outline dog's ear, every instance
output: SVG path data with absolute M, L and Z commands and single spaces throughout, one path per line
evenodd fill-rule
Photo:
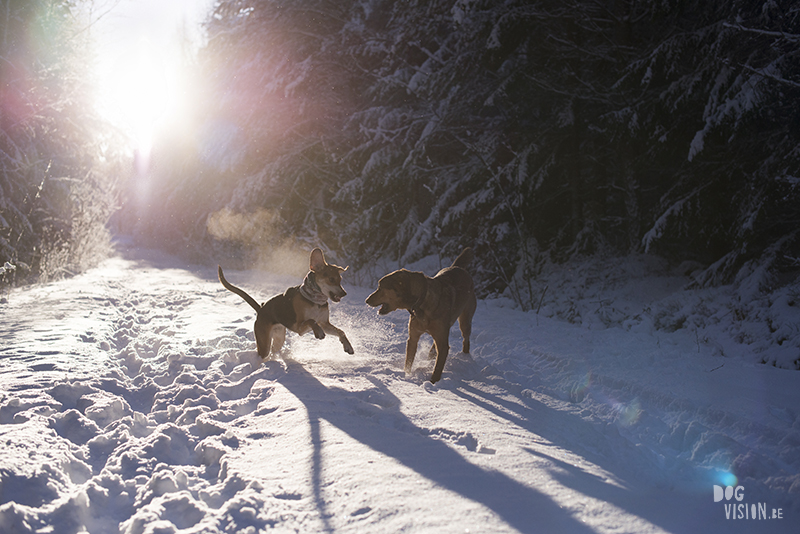
M 324 268 L 327 264 L 325 260 L 324 255 L 321 249 L 317 248 L 312 250 L 310 257 L 310 270 L 315 272 L 319 271 Z

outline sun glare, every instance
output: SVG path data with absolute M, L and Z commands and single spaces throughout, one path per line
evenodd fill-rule
M 99 111 L 103 117 L 126 131 L 138 151 L 149 152 L 157 123 L 167 109 L 175 87 L 169 87 L 164 62 L 155 53 L 151 44 L 146 39 L 142 38 L 133 53 L 122 56 L 99 80 L 97 103 Z
M 113 0 L 106 11 L 102 11 L 92 28 L 95 33 L 97 81 L 95 94 L 96 108 L 102 117 L 123 131 L 130 140 L 130 149 L 147 159 L 157 132 L 166 125 L 181 120 L 176 115 L 186 107 L 188 84 L 178 73 L 186 72 L 187 51 L 200 45 L 200 23 L 211 5 L 210 0 Z

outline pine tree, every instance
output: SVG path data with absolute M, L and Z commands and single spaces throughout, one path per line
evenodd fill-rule
M 72 12 L 73 2 L 49 0 L 5 0 L 0 3 L 0 174 L 0 258 L 14 265 L 29 266 L 34 274 L 46 278 L 83 270 L 108 251 L 109 239 L 105 226 L 115 201 L 113 183 L 101 169 L 103 132 L 91 107 L 87 67 L 88 43 L 81 34 Z M 13 276 L 26 278 L 27 269 L 14 269 Z M 7 272 L 4 280 L 11 281 Z M 109 152 L 106 161 L 113 159 Z
M 509 291 L 520 304 L 530 306 L 535 298 L 530 283 L 544 263 L 589 254 L 657 253 L 675 260 L 694 259 L 710 266 L 702 282 L 725 281 L 768 249 L 774 269 L 790 268 L 796 253 L 798 133 L 798 8 L 754 1 L 678 2 L 621 0 L 608 4 L 585 0 L 543 1 L 436 0 L 431 2 L 363 0 L 342 2 L 221 1 L 209 25 L 210 37 L 202 65 L 210 86 L 204 133 L 188 183 L 179 169 L 164 165 L 166 213 L 187 219 L 175 231 L 207 238 L 209 215 L 223 212 L 252 219 L 270 235 L 327 244 L 357 268 L 384 257 L 406 265 L 428 254 L 455 255 L 466 244 L 477 248 L 475 271 L 481 293 Z

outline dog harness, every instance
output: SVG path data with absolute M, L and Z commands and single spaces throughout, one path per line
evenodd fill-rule
M 327 304 L 327 296 L 322 291 L 315 279 L 315 273 L 310 270 L 304 279 L 302 284 L 299 288 L 301 295 L 306 299 L 320 306 L 323 306 Z

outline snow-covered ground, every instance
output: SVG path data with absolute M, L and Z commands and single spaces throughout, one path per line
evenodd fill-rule
M 9 291 L 0 305 L 0 524 L 1 533 L 344 532 L 689 532 L 797 532 L 800 510 L 800 372 L 754 364 L 742 342 L 735 351 L 710 328 L 720 320 L 689 328 L 665 328 L 665 314 L 640 305 L 648 299 L 674 299 L 673 316 L 684 308 L 673 289 L 686 281 L 647 277 L 611 268 L 597 280 L 554 281 L 539 313 L 518 311 L 503 300 L 480 301 L 474 324 L 471 355 L 452 353 L 439 384 L 426 382 L 432 366 L 423 343 L 411 377 L 402 372 L 407 312 L 380 317 L 363 303 L 371 288 L 344 283 L 349 295 L 332 309 L 332 322 L 345 330 L 357 354 L 345 355 L 337 339 L 290 336 L 284 357 L 262 363 L 255 351 L 252 310 L 240 298 L 222 288 L 212 267 L 187 266 L 158 253 L 134 250 L 70 280 Z M 226 269 L 227 278 L 262 300 L 300 282 L 302 277 Z M 460 347 L 460 333 L 453 328 L 450 347 Z M 724 487 L 741 487 L 727 500 Z M 714 486 L 724 489 L 715 503 Z

